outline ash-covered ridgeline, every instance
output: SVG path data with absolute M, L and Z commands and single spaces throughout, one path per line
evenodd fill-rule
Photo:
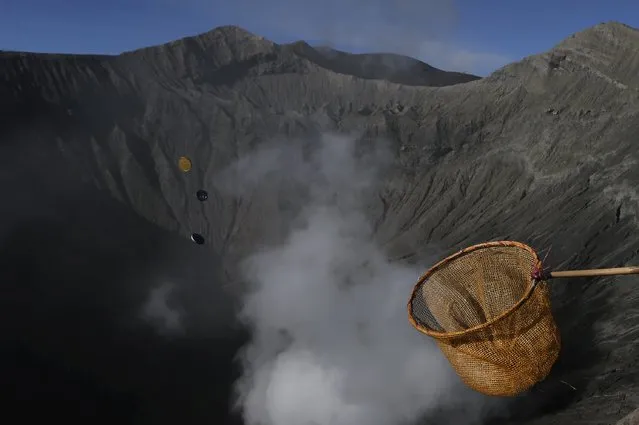
M 279 45 L 235 27 L 223 27 L 201 35 L 116 56 L 79 56 L 0 52 L 0 223 L 3 343 L 3 387 L 16 414 L 86 420 L 92 423 L 239 423 L 285 425 L 302 423 L 392 425 L 406 419 L 422 423 L 615 423 L 639 405 L 639 371 L 636 354 L 639 337 L 639 279 L 631 277 L 553 282 L 554 307 L 564 349 L 549 380 L 515 400 L 488 400 L 464 390 L 429 342 L 409 327 L 404 310 L 414 276 L 444 254 L 480 241 L 512 238 L 550 251 L 550 266 L 568 268 L 638 265 L 639 103 L 639 31 L 618 23 L 605 23 L 573 35 L 548 52 L 523 59 L 483 78 L 441 71 L 413 59 L 389 55 L 351 55 L 298 43 Z M 194 162 L 190 173 L 181 173 L 175 163 L 183 154 Z M 202 234 L 207 243 L 200 246 L 187 240 L 192 231 Z M 202 188 L 209 193 L 205 203 L 194 195 Z

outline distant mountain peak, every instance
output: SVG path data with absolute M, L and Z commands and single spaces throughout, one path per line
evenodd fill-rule
M 237 42 L 248 41 L 259 41 L 267 43 L 271 45 L 275 44 L 263 37 L 249 31 L 241 27 L 233 25 L 226 25 L 217 27 L 207 32 L 200 34 L 194 37 L 209 39 L 222 38 L 226 38 Z
M 603 22 L 580 31 L 576 32 L 559 43 L 558 46 L 568 46 L 575 44 L 587 42 L 591 43 L 595 41 L 604 42 L 603 44 L 605 44 L 616 41 L 625 41 L 629 39 L 639 39 L 639 30 L 628 25 L 615 21 L 611 21 L 609 22 Z
M 547 54 L 550 58 L 550 67 L 559 71 L 572 72 L 579 70 L 584 70 L 593 75 L 606 79 L 620 88 L 631 86 L 639 88 L 639 77 L 635 71 L 639 66 L 639 30 L 616 21 L 610 21 L 596 25 L 576 33 L 561 42 Z
M 547 51 L 539 54 L 528 56 L 520 61 L 509 64 L 492 74 L 487 80 L 502 80 L 506 77 L 517 77 L 525 80 L 552 76 L 569 78 L 573 80 L 577 78 L 592 78 L 599 79 L 622 90 L 631 87 L 639 90 L 639 75 L 635 72 L 639 67 L 639 30 L 628 25 L 614 21 L 601 23 L 572 34 Z
M 379 79 L 407 85 L 434 86 L 444 86 L 458 84 L 480 79 L 480 77 L 465 73 L 444 71 L 412 57 L 393 53 L 351 53 L 343 51 L 325 45 L 313 47 L 302 40 L 283 46 L 319 66 L 337 73 L 355 76 L 366 79 Z

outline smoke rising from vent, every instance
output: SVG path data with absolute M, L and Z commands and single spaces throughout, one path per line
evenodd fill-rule
M 142 309 L 141 314 L 142 318 L 153 326 L 158 333 L 168 335 L 181 333 L 183 330 L 180 312 L 170 306 L 170 298 L 174 289 L 173 285 L 169 283 L 164 283 L 159 286 L 151 290 L 147 299 Z
M 391 155 L 381 143 L 363 142 L 341 136 L 325 136 L 313 152 L 304 152 L 304 147 L 294 143 L 271 145 L 244 159 L 229 170 L 223 180 L 240 192 L 255 189 L 269 181 L 283 179 L 305 189 L 296 218 L 282 243 L 257 252 L 244 262 L 243 269 L 248 288 L 239 318 L 252 330 L 252 341 L 242 350 L 243 376 L 236 385 L 238 404 L 248 425 L 285 425 L 383 425 L 409 423 L 442 406 L 451 404 L 453 391 L 464 393 L 458 379 L 432 341 L 416 332 L 407 321 L 406 304 L 409 293 L 421 270 L 390 262 L 376 242 L 367 211 L 369 201 L 381 186 Z

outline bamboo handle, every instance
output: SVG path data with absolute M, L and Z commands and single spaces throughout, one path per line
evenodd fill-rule
M 554 271 L 550 272 L 550 278 L 555 278 L 588 277 L 620 275 L 639 274 L 639 267 L 621 267 L 619 268 L 593 269 L 587 270 L 578 270 L 558 271 Z

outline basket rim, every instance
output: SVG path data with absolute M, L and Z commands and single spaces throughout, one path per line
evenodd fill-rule
M 446 264 L 468 253 L 482 249 L 496 247 L 516 247 L 527 251 L 532 254 L 537 266 L 541 268 L 541 262 L 535 250 L 522 242 L 503 240 L 505 241 L 492 241 L 473 245 L 463 249 L 441 260 L 426 271 L 422 275 L 414 286 L 407 305 L 408 313 L 408 319 L 412 326 L 422 333 L 439 340 L 446 340 L 462 336 L 470 335 L 486 328 L 502 320 L 507 317 L 520 307 L 531 295 L 539 282 L 535 282 L 531 275 L 528 289 L 518 302 L 498 316 L 486 322 L 471 328 L 465 330 L 452 332 L 442 332 L 433 330 L 418 323 L 414 317 L 412 304 L 419 291 L 427 279 L 436 271 Z

